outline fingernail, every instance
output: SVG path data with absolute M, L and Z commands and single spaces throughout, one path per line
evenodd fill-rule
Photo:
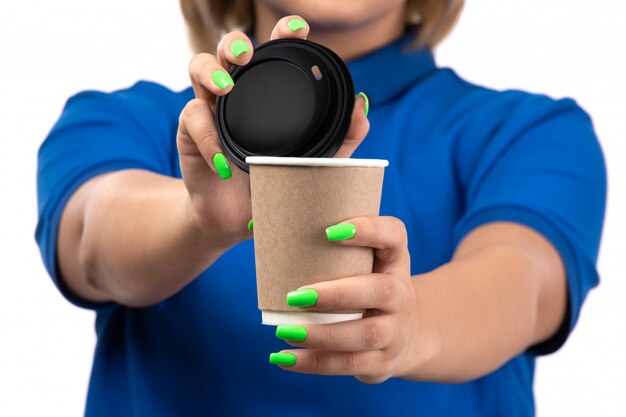
M 285 340 L 293 341 L 297 342 L 301 342 L 305 340 L 307 336 L 307 332 L 306 328 L 302 326 L 292 325 L 279 325 L 276 329 L 276 337 Z
M 355 225 L 351 223 L 342 223 L 326 228 L 325 230 L 328 241 L 338 241 L 351 239 L 355 236 L 357 231 Z
M 364 109 L 365 113 L 365 117 L 367 117 L 369 112 L 369 99 L 367 95 L 363 92 L 359 92 L 358 96 L 363 98 L 364 102 L 365 102 Z
M 305 22 L 303 20 L 296 18 L 289 20 L 288 25 L 289 29 L 294 32 L 301 29 L 305 29 L 307 27 Z
M 234 82 L 228 73 L 222 70 L 216 70 L 212 73 L 211 77 L 214 83 L 223 90 L 227 90 L 229 86 L 234 86 Z
M 231 44 L 230 49 L 232 53 L 235 57 L 239 57 L 242 53 L 245 53 L 250 52 L 249 45 L 244 41 L 240 39 L 239 39 L 237 40 L 236 40 Z
M 224 155 L 224 154 L 220 152 L 215 154 L 213 158 L 213 163 L 218 173 L 222 180 L 231 179 L 232 173 L 229 167 L 228 161 Z
M 249 231 L 253 231 L 253 220 L 251 219 L 248 224 L 247 227 Z
M 302 289 L 287 293 L 287 303 L 289 306 L 300 307 L 306 307 L 311 306 L 316 304 L 318 299 L 318 294 L 316 290 L 312 289 Z
M 296 355 L 289 353 L 271 353 L 269 357 L 269 363 L 275 365 L 292 366 L 296 364 Z

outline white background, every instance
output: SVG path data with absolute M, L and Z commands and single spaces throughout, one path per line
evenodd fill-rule
M 57 293 L 43 269 L 33 237 L 36 219 L 35 176 L 37 148 L 58 116 L 68 95 L 87 88 L 110 90 L 128 86 L 138 79 L 155 80 L 177 90 L 187 86 L 186 69 L 190 53 L 177 1 L 117 0 L 90 2 L 82 0 L 32 1 L 0 1 L 0 416 L 78 416 L 82 414 L 95 339 L 92 313 L 71 306 Z M 622 0 L 577 1 L 573 0 L 469 0 L 457 29 L 438 51 L 439 64 L 452 67 L 470 81 L 496 88 L 518 88 L 559 97 L 572 96 L 591 113 L 607 159 L 610 185 L 607 219 L 599 266 L 603 281 L 601 287 L 590 294 L 578 326 L 565 347 L 553 355 L 539 359 L 535 385 L 538 416 L 626 416 L 626 256 L 622 239 L 625 234 L 626 130 L 626 24 L 626 3 Z

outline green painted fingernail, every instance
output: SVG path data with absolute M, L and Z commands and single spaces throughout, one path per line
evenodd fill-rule
M 367 117 L 369 112 L 369 99 L 367 95 L 363 92 L 359 92 L 358 96 L 362 97 L 364 99 L 365 105 L 364 109 L 365 113 L 365 117 Z
M 215 154 L 213 158 L 213 163 L 221 179 L 225 180 L 231 178 L 232 174 L 227 160 L 223 153 L 220 152 Z
M 251 219 L 248 224 L 247 227 L 249 231 L 253 231 L 253 220 Z
M 234 86 L 234 82 L 228 73 L 222 70 L 216 70 L 212 73 L 211 77 L 214 83 L 223 90 L 227 90 L 229 86 Z
M 336 241 L 347 240 L 353 238 L 356 234 L 357 230 L 355 225 L 351 223 L 342 223 L 326 228 L 325 230 L 328 241 Z
M 316 290 L 312 289 L 302 289 L 287 293 L 287 303 L 289 306 L 300 307 L 305 307 L 312 306 L 316 304 L 318 299 L 318 294 Z
M 239 57 L 242 53 L 245 53 L 250 52 L 249 45 L 244 41 L 240 39 L 234 41 L 231 45 L 230 49 L 233 54 L 235 57 Z
M 292 366 L 296 364 L 296 355 L 289 353 L 271 353 L 269 357 L 269 362 L 274 365 Z
M 301 342 L 305 340 L 307 336 L 307 332 L 306 328 L 302 326 L 292 325 L 279 325 L 276 329 L 276 337 L 285 340 L 293 341 L 297 342 Z
M 305 22 L 303 20 L 296 18 L 289 20 L 288 25 L 289 29 L 294 32 L 301 29 L 305 29 L 307 27 Z

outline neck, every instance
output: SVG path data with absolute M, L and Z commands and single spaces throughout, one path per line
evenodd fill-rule
M 396 8 L 388 13 L 356 26 L 345 27 L 333 26 L 332 27 L 320 25 L 315 22 L 308 21 L 311 30 L 307 39 L 328 47 L 336 53 L 345 61 L 349 60 L 368 53 L 388 44 L 399 38 L 404 33 L 405 25 L 404 8 Z M 282 17 L 283 13 L 270 7 L 262 1 L 255 1 L 255 36 L 259 43 L 269 41 L 272 30 L 278 20 Z

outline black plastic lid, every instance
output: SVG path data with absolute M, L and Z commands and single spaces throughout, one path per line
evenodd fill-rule
M 233 66 L 229 72 L 236 84 L 228 95 L 217 98 L 215 107 L 217 129 L 223 148 L 230 160 L 243 170 L 248 171 L 245 157 L 253 156 L 331 157 L 338 151 L 348 130 L 354 105 L 354 87 L 349 71 L 341 59 L 327 47 L 308 41 L 295 39 L 281 39 L 262 44 L 255 50 L 251 62 L 244 66 Z

